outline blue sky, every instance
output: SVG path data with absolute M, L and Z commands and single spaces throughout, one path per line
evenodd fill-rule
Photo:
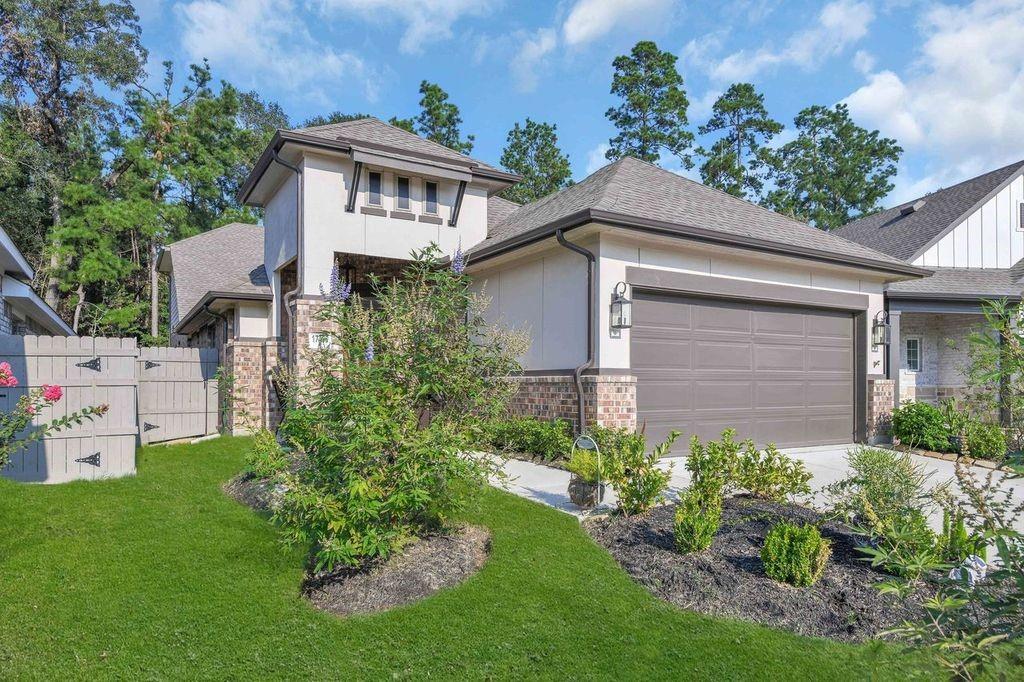
M 603 164 L 603 146 L 614 132 L 603 113 L 616 102 L 609 92 L 613 57 L 627 52 L 638 39 L 651 39 L 677 56 L 691 102 L 690 117 L 693 130 L 706 120 L 713 99 L 732 82 L 749 81 L 765 94 L 770 114 L 790 127 L 795 113 L 807 105 L 847 101 L 857 122 L 897 138 L 906 150 L 890 205 L 1024 157 L 1024 0 L 987 0 L 959 3 L 904 0 L 834 0 L 828 3 L 769 0 L 568 0 L 532 3 L 495 0 L 135 0 L 153 67 L 166 58 L 182 64 L 208 57 L 216 75 L 282 104 L 295 124 L 310 115 L 334 110 L 368 112 L 383 118 L 416 114 L 420 80 L 440 82 L 463 111 L 464 132 L 476 134 L 475 157 L 496 164 L 510 126 L 528 117 L 555 123 L 577 181 Z M 678 165 L 667 159 L 663 165 L 677 171 Z

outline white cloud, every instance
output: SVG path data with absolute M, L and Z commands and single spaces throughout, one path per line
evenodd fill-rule
M 371 22 L 380 22 L 384 17 L 405 24 L 406 28 L 399 44 L 399 49 L 406 54 L 419 54 L 426 44 L 452 38 L 452 27 L 461 18 L 469 16 L 483 16 L 491 12 L 495 3 L 489 0 L 318 0 L 324 13 L 335 14 L 350 12 L 361 15 L 364 20 Z
M 691 121 L 698 125 L 710 116 L 715 102 L 723 94 L 721 90 L 712 89 L 705 92 L 703 96 L 690 101 L 688 112 L 689 117 Z
M 588 152 L 587 157 L 586 175 L 588 176 L 595 172 L 609 163 L 605 155 L 610 148 L 610 145 L 606 143 L 600 143 Z
M 724 36 L 727 34 L 723 31 L 715 31 L 690 40 L 683 48 L 680 54 L 680 59 L 683 66 L 699 69 L 709 73 L 717 63 L 715 56 L 721 49 Z
M 353 82 L 363 89 L 366 99 L 376 100 L 378 78 L 359 56 L 347 51 L 338 51 L 315 40 L 300 20 L 291 0 L 194 0 L 176 5 L 175 9 L 183 28 L 181 45 L 192 60 L 209 59 L 215 68 L 221 69 L 242 80 L 237 85 L 248 87 L 272 82 L 284 88 L 300 90 L 318 99 L 327 100 L 324 88 Z
M 866 75 L 873 71 L 876 63 L 875 57 L 872 54 L 865 50 L 858 50 L 854 55 L 852 62 L 855 69 L 861 73 Z
M 567 45 L 579 46 L 601 38 L 614 30 L 618 30 L 624 27 L 631 28 L 653 29 L 661 25 L 673 6 L 673 0 L 576 0 L 561 29 Z
M 523 31 L 517 32 L 516 37 L 519 44 L 518 52 L 509 67 L 516 87 L 520 92 L 530 92 L 536 88 L 538 80 L 537 72 L 543 65 L 546 58 L 557 47 L 557 32 L 551 28 L 540 28 L 532 33 Z
M 925 38 L 914 64 L 902 76 L 888 70 L 869 75 L 867 83 L 846 98 L 853 115 L 863 124 L 878 127 L 883 133 L 896 137 L 905 148 L 921 148 L 933 157 L 936 169 L 931 180 L 945 184 L 1020 158 L 1024 111 L 1024 3 L 1018 0 L 978 0 L 965 7 L 938 6 L 925 13 L 921 25 Z
M 727 81 L 747 80 L 764 70 L 785 65 L 791 65 L 806 69 L 816 68 L 826 59 L 841 53 L 866 35 L 875 15 L 871 6 L 865 2 L 854 0 L 834 0 L 823 7 L 814 25 L 789 37 L 782 49 L 763 47 L 755 51 L 741 50 L 729 55 L 711 69 L 711 75 L 718 80 Z

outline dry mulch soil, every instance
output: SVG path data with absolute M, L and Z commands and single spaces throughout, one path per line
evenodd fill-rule
M 344 616 L 378 612 L 419 601 L 449 587 L 457 586 L 481 569 L 489 555 L 490 535 L 484 528 L 467 526 L 445 535 L 436 535 L 420 538 L 386 561 L 358 569 L 341 569 L 327 574 L 306 578 L 303 593 L 319 609 Z
M 918 606 L 921 594 L 903 602 L 894 596 L 882 594 L 872 586 L 890 577 L 871 568 L 857 549 L 858 538 L 843 525 L 831 522 L 822 523 L 821 533 L 832 542 L 832 555 L 822 577 L 813 586 L 801 588 L 778 582 L 766 576 L 759 556 L 765 535 L 774 524 L 782 520 L 810 523 L 823 522 L 816 511 L 794 505 L 782 505 L 742 496 L 725 499 L 721 526 L 709 551 L 685 555 L 675 551 L 673 531 L 674 505 L 659 506 L 643 517 L 607 517 L 586 522 L 586 528 L 599 544 L 608 549 L 626 572 L 655 595 L 680 607 L 711 615 L 731 617 L 781 628 L 803 635 L 820 636 L 846 641 L 864 641 L 907 620 L 915 620 L 923 615 Z
M 490 535 L 486 529 L 467 525 L 448 534 L 438 534 L 416 539 L 387 560 L 356 569 L 346 568 L 316 575 L 308 575 L 303 584 L 302 592 L 316 608 L 343 616 L 384 611 L 421 600 L 449 587 L 458 585 L 481 569 L 490 553 Z M 270 512 L 282 493 L 272 482 L 246 474 L 240 474 L 223 485 L 224 492 L 237 501 L 258 511 Z

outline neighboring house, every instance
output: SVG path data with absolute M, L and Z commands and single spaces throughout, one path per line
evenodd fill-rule
M 731 426 L 761 442 L 796 445 L 851 442 L 869 437 L 875 377 L 882 378 L 884 351 L 868 344 L 871 321 L 884 309 L 883 291 L 888 284 L 928 275 L 928 270 L 821 231 L 633 158 L 614 162 L 568 189 L 522 207 L 495 196 L 519 178 L 372 118 L 362 120 L 277 133 L 239 193 L 241 202 L 264 208 L 263 259 L 271 297 L 264 348 L 278 349 L 300 376 L 306 371 L 305 351 L 322 343 L 316 314 L 334 266 L 357 290 L 366 288 L 369 273 L 387 277 L 406 263 L 411 250 L 435 242 L 449 256 L 460 246 L 469 256 L 468 272 L 491 298 L 490 319 L 529 332 L 533 345 L 521 360 L 525 371 L 513 407 L 519 413 L 646 429 L 655 438 L 673 428 L 708 438 Z M 170 245 L 175 291 L 222 292 L 241 270 L 234 267 L 222 285 L 217 268 L 202 267 L 204 282 L 197 287 L 180 268 L 179 244 Z M 237 387 L 269 390 L 266 378 L 276 353 L 263 352 L 262 359 L 231 366 Z M 632 300 L 632 328 L 613 324 L 611 306 L 616 290 Z M 200 328 L 188 326 L 188 314 L 179 314 L 175 332 L 194 339 Z M 210 293 L 191 296 L 191 311 Z
M 935 273 L 926 279 L 888 284 L 886 298 L 891 345 L 886 374 L 894 381 L 898 401 L 917 400 L 932 402 L 962 394 L 965 384 L 963 371 L 967 363 L 967 337 L 980 326 L 983 300 L 1000 299 L 1020 301 L 1024 280 L 1024 161 L 1016 163 L 855 221 L 840 229 L 839 235 L 918 266 L 930 268 Z
M 74 330 L 34 292 L 30 284 L 34 276 L 33 270 L 5 231 L 0 228 L 0 334 L 75 336 Z

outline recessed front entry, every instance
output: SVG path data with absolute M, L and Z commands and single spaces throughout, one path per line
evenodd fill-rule
M 853 314 L 846 312 L 785 305 L 752 303 L 637 291 L 634 297 L 634 323 L 631 333 L 631 365 L 637 378 L 638 424 L 645 424 L 649 443 L 663 438 L 673 429 L 679 429 L 686 440 L 695 434 L 702 439 L 717 438 L 724 428 L 735 427 L 740 438 L 752 437 L 760 446 L 771 441 L 782 447 L 846 443 L 854 441 L 855 349 Z

